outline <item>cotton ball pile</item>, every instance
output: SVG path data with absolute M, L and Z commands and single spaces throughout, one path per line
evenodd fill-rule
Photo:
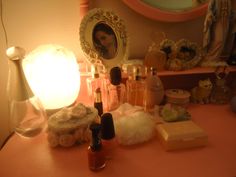
M 128 116 L 124 116 L 116 120 L 115 121 L 115 129 L 118 142 L 123 145 L 132 145 L 145 142 L 149 140 L 154 136 L 155 130 L 155 123 L 153 120 L 151 115 L 147 113 L 139 111 L 132 114 Z

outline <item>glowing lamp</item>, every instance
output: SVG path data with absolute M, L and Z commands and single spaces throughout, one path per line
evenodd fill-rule
M 29 84 L 31 88 L 35 95 L 39 97 L 43 105 L 47 109 L 56 109 L 71 105 L 73 103 L 74 103 L 79 93 L 80 87 L 80 76 L 79 67 L 77 63 L 75 55 L 69 50 L 61 46 L 57 45 L 42 45 L 37 48 L 28 54 L 23 61 L 23 66 L 26 77 Z

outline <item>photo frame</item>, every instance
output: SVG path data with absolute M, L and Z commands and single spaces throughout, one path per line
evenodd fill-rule
M 93 64 L 98 65 L 102 64 L 108 72 L 113 66 L 122 66 L 128 58 L 128 43 L 129 45 L 126 29 L 123 21 L 112 11 L 107 10 L 99 8 L 96 8 L 89 11 L 84 17 L 81 22 L 80 29 L 80 42 L 81 48 L 85 56 L 89 63 Z M 110 52 L 108 55 L 108 51 Z M 112 46 L 113 44 L 113 50 Z M 109 51 L 114 51 L 112 52 Z

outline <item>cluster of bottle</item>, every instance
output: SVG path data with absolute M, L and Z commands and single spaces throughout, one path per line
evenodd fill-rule
M 105 76 L 101 77 L 98 71 L 94 66 L 93 73 L 92 77 L 87 79 L 87 83 L 88 93 L 91 101 L 94 102 L 94 105 L 98 110 L 100 117 L 103 111 L 112 111 L 118 108 L 122 104 L 126 102 L 132 105 L 138 106 L 142 106 L 147 112 L 153 109 L 155 105 L 159 105 L 162 101 L 164 97 L 164 88 L 162 83 L 160 79 L 157 75 L 157 68 L 150 68 L 150 70 L 144 77 L 141 72 L 141 67 L 134 66 L 132 73 L 127 79 L 125 85 L 122 81 L 122 75 L 120 67 L 115 67 L 110 70 L 110 74 L 109 79 Z

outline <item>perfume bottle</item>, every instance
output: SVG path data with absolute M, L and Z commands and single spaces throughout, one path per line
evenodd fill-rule
M 102 95 L 103 109 L 106 110 L 108 109 L 107 102 L 107 85 L 108 79 L 105 78 L 105 76 L 100 76 L 98 68 L 96 65 L 92 65 L 91 72 L 92 72 L 92 76 L 88 78 L 87 77 L 86 83 L 87 81 L 87 91 L 89 98 L 91 106 L 95 101 L 94 92 L 95 94 L 96 89 L 100 88 L 101 94 Z
M 164 88 L 162 82 L 158 76 L 157 75 L 157 69 L 152 67 L 150 69 L 150 74 L 147 76 L 146 81 L 145 92 L 145 96 L 144 103 L 146 112 L 147 111 L 151 111 L 154 109 L 155 105 L 159 105 L 162 101 L 164 97 Z
M 33 137 L 37 135 L 42 132 L 45 128 L 47 117 L 43 106 L 41 102 L 38 97 L 34 95 L 30 88 L 26 79 L 23 71 L 22 64 L 24 58 L 25 50 L 19 47 L 12 47 L 7 49 L 7 55 L 9 59 L 9 64 L 10 68 L 7 88 L 9 102 L 10 114 L 10 121 L 12 129 L 18 134 L 23 137 Z
M 100 118 L 103 113 L 103 108 L 102 97 L 100 88 L 98 88 L 95 90 L 94 97 L 94 106 L 98 111 L 98 116 L 99 114 Z
M 113 67 L 110 71 L 110 84 L 108 86 L 108 103 L 109 111 L 111 111 L 117 109 L 120 105 L 126 101 L 126 88 L 124 84 L 122 83 L 121 82 L 122 78 L 121 73 L 121 69 L 118 67 Z
M 117 142 L 115 136 L 115 131 L 114 127 L 113 118 L 111 113 L 104 113 L 101 117 L 101 139 L 106 156 L 107 159 L 111 159 L 113 155 L 115 148 L 117 144 Z
M 88 165 L 90 169 L 91 170 L 95 171 L 100 170 L 104 168 L 106 164 L 105 163 L 105 156 L 101 141 L 99 136 L 101 127 L 101 125 L 96 123 L 94 123 L 90 125 L 90 129 L 92 132 L 92 136 L 91 143 L 88 148 Z
M 145 81 L 142 77 L 139 67 L 134 67 L 133 70 L 133 77 L 131 77 L 127 80 L 126 84 L 127 88 L 127 102 L 131 104 L 132 105 L 140 106 L 144 106 L 144 95 L 145 85 Z

